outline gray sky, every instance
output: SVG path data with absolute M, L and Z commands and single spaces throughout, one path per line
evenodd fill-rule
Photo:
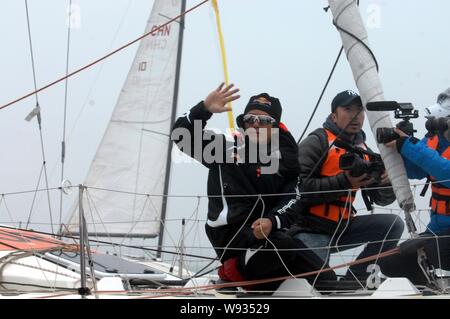
M 280 98 L 283 108 L 283 119 L 296 138 L 300 136 L 325 82 L 341 44 L 339 35 L 331 23 L 331 12 L 325 13 L 326 1 L 312 0 L 219 0 L 230 78 L 241 90 L 242 98 L 234 103 L 235 117 L 242 110 L 251 95 L 264 92 Z M 447 37 L 450 2 L 443 0 L 422 1 L 416 0 L 361 0 L 361 12 L 367 24 L 370 44 L 377 58 L 386 99 L 413 103 L 421 112 L 425 106 L 434 103 L 438 93 L 450 86 L 448 54 L 450 47 Z M 74 185 L 82 183 L 111 113 L 137 47 L 134 45 L 102 63 L 70 79 L 68 92 L 67 143 L 66 176 Z M 72 0 L 80 10 L 79 28 L 73 29 L 71 35 L 70 70 L 74 70 L 141 35 L 151 9 L 152 1 L 142 0 Z M 178 113 L 182 113 L 202 99 L 223 80 L 214 18 L 211 5 L 207 4 L 186 17 Z M 36 104 L 32 97 L 0 111 L 0 123 L 3 139 L 0 189 L 2 193 L 35 189 L 42 163 L 40 141 L 36 121 L 26 122 L 24 118 Z M 24 1 L 8 0 L 2 2 L 0 17 L 2 24 L 2 49 L 0 53 L 0 103 L 3 104 L 33 90 L 33 84 Z M 67 25 L 66 20 L 67 0 L 28 0 L 38 88 L 64 75 L 65 70 Z M 60 148 L 63 124 L 64 86 L 60 84 L 39 94 L 43 120 L 44 143 L 50 187 L 59 186 L 60 174 Z M 198 164 L 173 164 L 171 194 L 188 194 L 205 195 L 207 171 Z M 355 87 L 347 60 L 343 56 L 309 130 L 319 127 L 329 112 L 331 99 L 337 92 Z M 19 197 L 7 197 L 7 203 L 14 220 L 26 220 L 30 210 L 32 195 Z M 195 208 L 195 199 L 184 203 L 173 200 L 169 206 L 168 218 L 181 215 L 188 217 Z M 48 222 L 45 197 L 39 196 L 34 221 Z M 215 115 L 209 125 L 224 130 L 227 125 L 226 115 Z M 419 137 L 424 135 L 424 119 L 414 121 Z M 6 209 L 3 202 L 0 206 L 0 221 L 9 221 Z M 366 125 L 369 146 L 376 149 L 375 142 Z M 70 205 L 72 198 L 65 198 L 65 212 Z M 198 218 L 205 218 L 204 201 Z M 428 200 L 418 200 L 418 206 L 426 207 Z M 200 1 L 187 1 L 188 8 Z

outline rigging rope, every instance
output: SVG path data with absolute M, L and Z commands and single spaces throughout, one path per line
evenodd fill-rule
M 64 102 L 63 123 L 63 127 L 61 147 L 61 178 L 60 180 L 62 185 L 64 178 L 65 159 L 66 151 L 66 129 L 67 115 L 68 93 L 68 79 L 67 75 L 69 74 L 69 69 L 70 47 L 71 32 L 72 12 L 72 0 L 69 0 L 68 11 L 67 35 L 66 54 L 66 61 L 65 74 L 66 76 L 64 86 Z M 61 190 L 60 194 L 59 217 L 59 223 L 61 226 L 62 222 L 63 197 L 63 193 Z
M 27 22 L 28 34 L 30 50 L 32 69 L 34 85 L 35 91 L 27 96 L 35 95 L 36 101 L 36 111 L 35 116 L 36 114 L 39 130 L 40 140 L 43 165 L 44 177 L 45 185 L 48 190 L 49 187 L 48 180 L 48 176 L 46 166 L 46 159 L 45 152 L 43 135 L 42 130 L 42 125 L 40 108 L 39 104 L 38 95 L 36 76 L 34 57 L 33 51 L 31 30 L 29 12 L 28 5 L 28 1 L 26 0 L 25 1 L 26 16 Z M 47 198 L 48 202 L 50 219 L 52 232 L 53 232 L 53 221 L 51 203 L 49 191 L 47 191 Z
M 190 287 L 171 288 L 167 288 L 163 290 L 157 289 L 126 290 L 122 291 L 95 291 L 99 294 L 127 294 L 131 292 L 138 293 L 156 293 L 159 295 L 145 296 L 139 298 L 155 298 L 167 296 L 171 296 L 174 294 L 192 294 L 198 292 L 230 287 L 242 287 L 262 284 L 285 280 L 293 277 L 290 276 L 281 276 L 279 277 L 262 279 L 236 282 L 231 282 Z M 375 255 L 363 258 L 352 262 L 340 264 L 335 266 L 324 269 L 322 272 L 326 272 L 345 267 L 356 265 L 374 260 L 377 258 L 385 258 L 399 253 L 399 248 L 394 248 L 379 255 Z M 302 278 L 318 274 L 321 270 L 317 270 L 299 274 L 295 274 L 295 278 Z M 56 296 L 50 295 L 40 298 L 52 298 Z M 65 293 L 57 296 L 67 295 Z
M 297 142 L 297 144 L 299 144 L 303 138 L 311 122 L 314 117 L 319 105 L 320 105 L 322 99 L 325 92 L 334 73 L 335 69 L 342 54 L 344 48 L 342 45 L 341 47 L 338 54 L 334 64 L 326 82 L 318 99 L 311 115 L 300 137 Z M 329 8 L 329 6 L 325 8 L 323 8 L 325 12 L 327 12 Z M 359 7 L 359 4 L 360 0 L 357 0 L 357 4 Z M 337 27 L 337 25 L 336 25 L 333 20 L 333 24 Z M 372 54 L 374 58 L 375 62 L 376 60 L 373 54 Z
M 34 206 L 37 196 L 38 192 L 38 188 L 42 177 L 43 170 L 43 166 L 42 164 L 38 180 L 36 186 L 36 188 L 34 192 L 33 199 L 31 205 L 29 214 L 27 220 L 25 228 L 28 229 L 29 223 L 30 225 L 31 218 L 33 211 Z
M 119 52 L 146 37 L 158 32 L 158 31 L 163 30 L 166 26 L 189 13 L 209 1 L 210 0 L 203 0 L 203 1 L 194 6 L 177 16 L 171 19 L 167 22 L 137 38 L 116 49 L 111 52 L 76 70 L 67 75 L 60 78 L 36 90 L 25 95 L 0 106 L 0 109 L 3 109 L 14 104 L 31 96 L 37 93 L 47 89 L 52 86 L 83 71 L 104 60 Z
M 320 95 L 318 99 L 311 115 L 299 139 L 297 140 L 297 144 L 299 144 L 303 138 L 311 122 L 314 117 L 319 105 L 320 105 L 321 101 L 330 81 L 334 73 L 336 67 L 342 54 L 344 48 L 341 45 L 341 47 L 338 54 L 331 71 L 324 86 Z
M 69 76 L 74 75 L 72 74 L 68 75 L 68 56 L 67 56 L 66 75 L 65 79 L 66 81 L 66 92 L 65 99 L 67 103 L 67 83 Z M 36 100 L 37 98 L 37 93 L 38 91 L 36 86 L 35 84 L 35 88 Z M 320 98 L 318 103 L 320 103 L 320 100 L 324 92 L 323 90 Z M 31 44 L 31 33 L 30 35 L 30 46 Z M 35 83 L 36 85 L 36 80 L 34 77 Z M 63 159 L 63 155 L 62 158 L 62 162 L 64 162 Z M 341 54 L 342 52 L 342 47 L 340 53 Z M 330 76 L 328 80 L 331 78 L 331 73 Z M 33 67 L 33 73 L 34 71 L 34 65 Z M 316 110 L 314 110 L 313 116 L 314 114 Z M 185 12 L 186 14 L 189 10 Z M 342 30 L 341 28 L 341 30 L 345 32 L 345 30 Z M 333 68 L 333 72 L 334 70 L 334 69 L 335 65 Z M 44 166 L 45 164 L 45 159 L 44 161 Z M 377 63 L 376 61 L 375 59 L 375 63 Z M 377 68 L 378 70 L 378 66 L 377 64 Z M 327 84 L 328 86 L 328 82 L 327 80 Z M 317 105 L 318 105 L 317 103 L 316 107 L 317 109 Z M 4 107 L 0 107 L 0 109 L 2 108 Z M 51 217 L 51 213 L 50 211 L 50 215 Z M 53 228 L 53 224 L 52 222 L 52 226 Z M 336 27 L 338 28 L 337 24 Z M 303 132 L 302 137 L 304 134 Z M 63 173 L 63 170 L 62 168 L 62 172 Z M 214 0 L 212 1 L 216 2 Z M 69 34 L 70 36 L 70 31 Z M 62 176 L 64 175 L 62 174 Z M 70 27 L 69 28 L 70 30 Z M 325 88 L 324 89 L 325 91 Z M 66 105 L 65 106 L 66 108 Z M 66 112 L 66 109 L 65 110 Z M 312 120 L 312 117 L 311 118 Z M 309 123 L 308 124 L 309 126 Z M 63 141 L 64 143 L 64 140 Z M 64 150 L 64 147 L 63 148 Z

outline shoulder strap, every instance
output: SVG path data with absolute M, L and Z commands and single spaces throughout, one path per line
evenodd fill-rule
M 328 146 L 329 148 L 328 136 L 324 128 L 319 128 L 307 135 L 310 136 L 312 135 L 315 136 L 319 139 L 320 145 L 322 151 L 320 163 L 318 164 L 317 168 L 320 172 L 320 168 L 326 160 L 328 156 L 329 155 L 323 156 L 323 152 L 327 152 Z
M 328 140 L 328 136 L 324 128 L 319 128 L 308 134 L 310 135 L 314 135 L 318 137 L 321 144 L 322 149 L 327 149 L 329 145 Z
M 367 210 L 370 211 L 374 210 L 373 209 L 372 202 L 367 193 L 367 191 L 363 190 L 362 190 L 361 194 Z
M 433 135 L 435 136 L 429 136 L 427 140 L 427 146 L 432 149 L 435 150 L 437 150 L 439 142 L 439 138 L 438 135 Z M 420 194 L 421 197 L 424 197 L 429 187 L 431 180 L 429 176 L 428 175 L 426 182 L 423 187 Z
M 431 181 L 429 176 L 428 178 L 427 176 L 427 179 L 424 185 L 420 194 L 421 197 L 424 197 L 429 187 Z

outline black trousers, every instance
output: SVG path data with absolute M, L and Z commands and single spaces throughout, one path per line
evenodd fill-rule
M 322 259 L 304 245 L 302 241 L 293 238 L 289 236 L 283 231 L 272 231 L 268 237 L 268 240 L 258 240 L 250 247 L 237 256 L 238 260 L 237 262 L 238 268 L 244 277 L 248 280 L 271 278 L 282 276 L 286 276 L 291 274 L 296 275 L 321 269 L 324 263 Z M 332 271 L 320 273 L 319 280 L 336 280 L 336 274 Z M 300 277 L 306 279 L 311 282 L 316 278 L 316 275 L 311 275 L 307 277 Z M 274 252 L 274 247 L 278 250 Z
M 393 256 L 381 259 L 380 264 L 383 274 L 389 277 L 405 277 L 415 284 L 423 285 L 427 283 L 427 280 L 417 262 L 417 250 L 413 249 L 409 249 L 409 250 Z M 450 236 L 450 230 L 439 234 L 439 236 L 445 236 L 436 238 L 431 233 L 425 232 L 420 235 L 422 238 L 425 237 L 423 244 L 428 261 L 436 268 L 450 271 Z

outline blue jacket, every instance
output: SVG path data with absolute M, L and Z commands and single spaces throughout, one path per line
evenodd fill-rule
M 422 179 L 432 175 L 437 180 L 450 180 L 450 161 L 440 156 L 443 151 L 450 146 L 450 142 L 445 139 L 442 135 L 439 135 L 439 144 L 436 152 L 427 146 L 427 137 L 416 143 L 414 143 L 412 138 L 406 139 L 401 147 L 400 152 L 404 161 L 407 174 L 409 179 Z M 440 215 L 431 210 L 430 222 L 427 226 L 432 232 L 437 233 L 450 229 L 450 216 Z M 439 183 L 450 189 L 450 181 Z

